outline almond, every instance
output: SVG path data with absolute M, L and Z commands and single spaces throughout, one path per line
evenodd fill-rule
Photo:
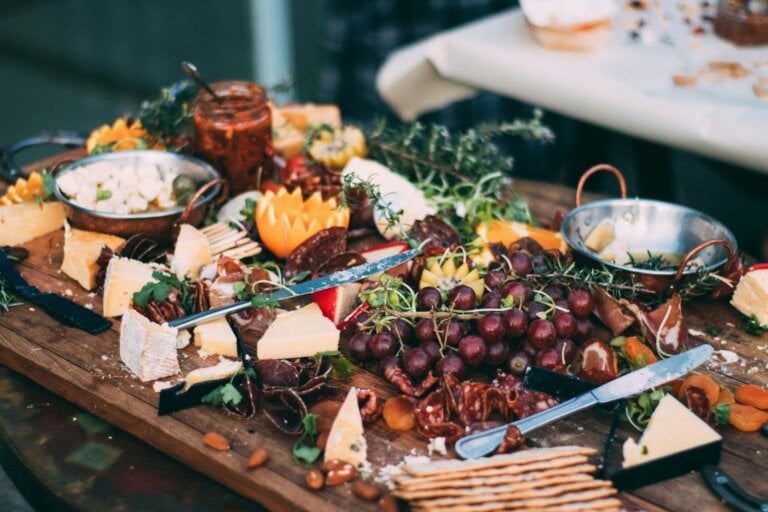
M 220 434 L 215 432 L 207 432 L 203 437 L 203 443 L 207 446 L 214 449 L 221 451 L 226 451 L 230 449 L 230 444 L 227 438 Z
M 258 448 L 252 453 L 247 462 L 247 469 L 253 469 L 257 467 L 262 466 L 268 460 L 269 456 L 267 452 L 264 448 Z

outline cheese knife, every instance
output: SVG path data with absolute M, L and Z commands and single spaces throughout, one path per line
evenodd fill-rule
M 6 255 L 4 251 L 0 249 L 0 272 L 17 294 L 45 310 L 48 315 L 66 325 L 75 327 L 91 334 L 98 334 L 111 328 L 112 322 L 89 309 L 54 293 L 41 292 L 35 287 L 28 284 L 17 270 L 14 261 Z
M 287 299 L 309 294 L 343 284 L 357 281 L 366 277 L 380 273 L 406 262 L 419 254 L 418 250 L 412 249 L 382 259 L 326 275 L 319 278 L 303 282 L 286 289 L 281 289 L 271 293 L 270 297 L 279 300 Z M 180 329 L 191 327 L 251 308 L 251 301 L 247 300 L 187 316 L 168 322 L 169 327 Z
M 512 423 L 524 435 L 540 427 L 547 425 L 572 414 L 602 403 L 607 403 L 638 394 L 651 388 L 657 387 L 686 374 L 708 360 L 713 351 L 711 345 L 702 345 L 674 356 L 636 370 L 583 394 L 561 403 L 551 408 Z M 504 425 L 463 437 L 456 442 L 455 449 L 459 456 L 466 459 L 485 456 L 495 451 L 505 436 L 508 425 Z

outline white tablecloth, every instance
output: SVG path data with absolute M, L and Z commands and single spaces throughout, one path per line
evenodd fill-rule
M 768 48 L 739 49 L 711 35 L 696 38 L 676 47 L 661 44 L 647 45 L 629 42 L 616 28 L 615 42 L 601 52 L 589 53 L 560 52 L 544 49 L 534 41 L 519 10 L 515 9 L 441 34 L 393 53 L 378 72 L 377 87 L 384 100 L 405 120 L 411 120 L 423 113 L 472 96 L 480 89 L 492 91 L 617 131 L 768 173 L 768 100 L 757 99 L 751 91 L 757 77 L 702 85 L 692 88 L 676 88 L 671 81 L 674 74 L 694 72 L 712 60 L 735 60 L 746 63 L 768 62 Z

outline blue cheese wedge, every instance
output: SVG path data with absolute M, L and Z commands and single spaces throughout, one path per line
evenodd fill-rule
M 357 388 L 351 387 L 331 427 L 326 445 L 324 459 L 326 461 L 337 459 L 354 465 L 359 469 L 367 466 L 367 444 L 363 434 L 364 430 L 357 398 Z
M 257 359 L 288 359 L 302 357 L 310 357 L 319 352 L 332 351 L 338 350 L 340 333 L 332 321 L 325 317 L 316 303 L 312 303 L 299 309 L 279 314 L 258 342 L 256 351 Z
M 121 323 L 120 336 L 120 359 L 142 382 L 146 382 L 178 374 L 180 370 L 177 354 L 177 329 L 172 328 L 165 324 L 161 325 L 152 322 L 133 309 L 129 309 L 124 312 Z
M 650 419 L 648 426 L 638 442 L 628 438 L 623 447 L 623 467 L 629 467 L 721 440 L 721 436 L 705 422 L 697 416 L 671 395 L 665 395 L 660 401 Z

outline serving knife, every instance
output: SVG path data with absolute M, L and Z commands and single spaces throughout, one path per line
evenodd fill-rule
M 44 309 L 48 315 L 62 323 L 85 331 L 91 334 L 98 334 L 109 329 L 113 325 L 111 321 L 87 308 L 54 293 L 41 292 L 35 287 L 28 284 L 17 270 L 13 260 L 6 255 L 4 251 L 0 249 L 0 272 L 18 295 Z
M 385 271 L 408 261 L 419 254 L 418 250 L 412 249 L 388 257 L 344 270 L 332 273 L 325 276 L 298 284 L 286 289 L 277 290 L 270 294 L 270 298 L 281 300 L 309 294 L 343 284 L 356 281 Z M 168 322 L 169 327 L 180 329 L 191 327 L 251 308 L 251 301 L 247 300 L 187 316 Z
M 686 374 L 708 360 L 713 351 L 711 345 L 702 345 L 682 353 L 636 370 L 588 392 L 561 403 L 551 408 L 512 423 L 523 435 L 577 412 L 601 403 L 607 403 L 641 393 L 651 388 L 657 387 Z M 458 440 L 455 446 L 456 453 L 463 458 L 475 458 L 487 455 L 495 451 L 505 436 L 508 424 L 466 436 Z

